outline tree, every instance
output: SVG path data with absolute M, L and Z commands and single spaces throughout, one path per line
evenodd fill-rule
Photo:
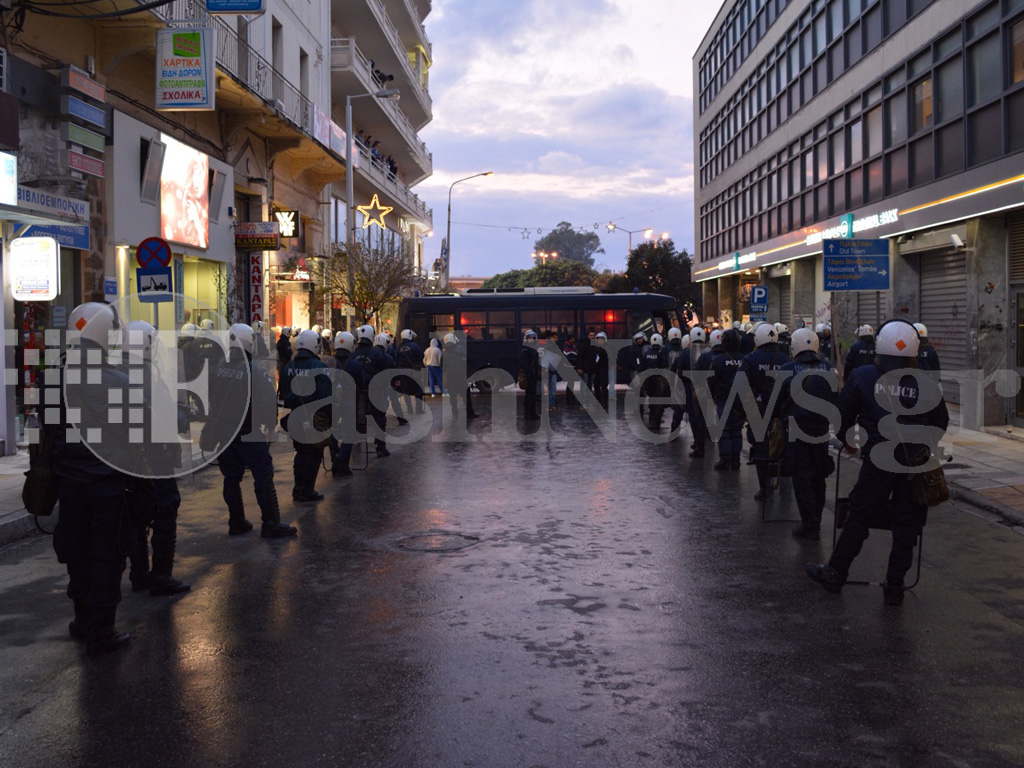
M 493 288 L 544 287 L 557 286 L 592 286 L 599 273 L 579 261 L 563 261 L 559 258 L 533 268 L 524 270 L 514 270 L 496 275 L 485 282 L 482 287 Z
M 569 222 L 563 221 L 556 228 L 534 243 L 534 251 L 556 252 L 560 261 L 564 260 L 583 263 L 588 267 L 594 267 L 593 253 L 606 253 L 600 246 L 600 237 L 594 232 L 581 233 L 573 229 Z
M 700 286 L 694 283 L 691 278 L 692 260 L 685 251 L 677 252 L 671 239 L 644 242 L 632 250 L 629 257 L 626 274 L 631 289 L 636 288 L 643 292 L 659 293 L 675 297 L 682 305 L 691 304 L 698 307 L 701 302 Z
M 390 304 L 418 289 L 423 290 L 423 280 L 401 253 L 388 253 L 355 243 L 347 253 L 343 244 L 333 244 L 331 255 L 321 260 L 316 276 L 317 280 L 311 298 L 312 307 L 318 307 L 327 298 L 339 297 L 354 309 L 357 324 L 366 323 L 379 314 Z M 349 283 L 349 270 L 350 260 L 354 279 L 350 287 Z

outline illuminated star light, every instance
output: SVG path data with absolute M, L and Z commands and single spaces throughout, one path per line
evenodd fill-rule
M 384 219 L 385 215 L 393 211 L 393 207 L 381 205 L 377 194 L 374 194 L 370 205 L 357 206 L 357 210 L 364 215 L 363 229 L 367 228 L 372 224 L 376 224 L 383 229 L 387 229 Z M 376 210 L 380 212 L 375 216 L 370 215 L 372 210 Z

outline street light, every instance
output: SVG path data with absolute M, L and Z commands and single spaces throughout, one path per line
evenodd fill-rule
M 610 222 L 605 227 L 610 233 L 619 230 L 629 233 L 629 249 L 627 255 L 632 252 L 632 235 L 638 233 L 643 232 L 645 241 L 655 237 L 653 228 L 643 228 L 636 230 L 629 230 Z M 668 232 L 663 232 L 658 239 L 666 240 L 670 237 Z
M 351 102 L 356 99 L 365 97 L 388 98 L 393 97 L 397 99 L 400 95 L 400 91 L 394 88 L 370 93 L 351 95 L 346 95 L 345 125 L 346 143 L 346 252 L 348 263 L 348 276 L 349 298 L 352 299 L 353 287 L 355 282 L 352 255 L 352 251 L 355 241 L 354 188 L 353 134 Z M 354 313 L 349 321 L 350 331 L 354 323 Z M 350 302 L 350 306 L 355 306 Z
M 542 264 L 546 265 L 548 258 L 553 259 L 557 258 L 559 254 L 556 252 L 550 252 L 539 251 L 531 253 L 531 257 L 534 259 L 538 259 L 538 258 L 542 260 Z
M 447 290 L 449 283 L 451 255 L 450 233 L 451 223 L 451 208 L 452 190 L 455 185 L 462 182 L 476 177 L 493 175 L 493 171 L 479 173 L 457 180 L 450 185 L 448 199 L 447 224 L 447 233 L 444 247 L 446 251 L 446 256 L 443 262 L 444 277 L 443 284 L 445 290 Z

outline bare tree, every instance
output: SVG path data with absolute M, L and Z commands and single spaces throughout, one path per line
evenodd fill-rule
M 383 312 L 388 305 L 417 290 L 423 290 L 423 280 L 403 254 L 368 248 L 358 243 L 353 245 L 349 251 L 342 242 L 329 245 L 329 255 L 323 258 L 318 271 L 318 280 L 311 297 L 313 306 L 321 306 L 326 296 L 329 307 L 333 297 L 339 297 L 354 310 L 357 323 L 367 323 L 375 316 Z M 353 278 L 351 286 L 349 281 L 350 267 Z

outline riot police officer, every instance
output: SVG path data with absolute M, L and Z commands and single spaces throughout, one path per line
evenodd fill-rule
M 528 330 L 524 333 L 523 346 L 520 352 L 519 363 L 519 371 L 525 385 L 524 390 L 524 420 L 535 420 L 541 418 L 539 413 L 541 390 L 541 371 L 539 353 L 537 346 L 538 338 L 536 332 L 532 330 Z
M 181 498 L 174 475 L 181 467 L 181 446 L 176 442 L 171 443 L 157 442 L 152 429 L 152 414 L 148 414 L 149 428 L 146 441 L 153 475 L 151 488 L 154 500 L 152 517 L 148 525 L 135 529 L 136 539 L 129 555 L 130 569 L 129 576 L 134 591 L 149 590 L 152 596 L 178 594 L 190 590 L 190 585 L 172 576 L 176 542 L 176 524 Z M 153 371 L 162 351 L 155 327 L 144 321 L 127 322 L 125 348 L 132 359 L 131 365 L 143 367 L 143 390 L 150 403 L 167 403 L 177 401 Z M 152 530 L 152 571 L 149 560 L 149 530 Z M 162 395 L 155 394 L 156 386 L 161 388 Z
M 332 394 L 331 382 L 326 367 L 317 354 L 321 339 L 317 332 L 310 330 L 299 333 L 297 354 L 286 366 L 283 386 L 284 398 L 284 407 L 292 411 L 288 416 L 288 432 L 292 436 L 295 455 L 293 464 L 294 476 L 293 500 L 301 502 L 315 502 L 324 499 L 323 495 L 314 489 L 328 437 L 321 441 L 314 438 L 313 432 L 322 433 L 331 428 L 330 406 L 322 407 L 307 416 L 303 407 L 312 403 L 330 398 Z M 312 392 L 307 394 L 296 392 L 295 380 L 301 378 L 313 378 Z M 293 423 L 299 409 L 303 409 L 303 424 Z
M 608 352 L 606 348 L 607 340 L 607 334 L 603 331 L 595 334 L 593 343 L 589 345 L 585 354 L 584 362 L 591 376 L 591 384 L 595 397 L 602 406 L 607 408 L 609 401 L 609 381 L 610 377 Z
M 920 344 L 918 356 L 918 368 L 922 370 L 931 371 L 938 373 L 941 369 L 939 358 L 934 346 L 930 343 L 927 326 L 920 322 L 913 325 L 917 331 L 920 339 Z
M 355 396 L 355 391 L 346 391 L 346 383 L 354 384 L 346 370 L 348 361 L 355 344 L 355 338 L 350 332 L 338 332 L 333 342 L 334 355 L 324 362 L 327 367 L 339 372 L 334 381 L 334 403 L 344 402 L 345 398 Z M 349 463 L 354 444 L 347 442 L 340 442 L 336 436 L 340 423 L 334 425 L 328 446 L 331 459 L 331 473 L 336 477 L 352 475 Z M 355 413 L 352 408 L 349 413 Z
M 453 416 L 457 416 L 459 411 L 458 402 L 460 398 L 464 401 L 467 420 L 474 419 L 478 416 L 473 407 L 470 387 L 467 383 L 464 389 L 460 390 L 461 382 L 455 381 L 455 374 L 459 371 L 465 371 L 466 359 L 458 338 L 454 333 L 449 333 L 444 336 L 444 350 L 442 356 L 443 387 L 448 393 Z
M 373 344 L 376 336 L 373 326 L 365 325 L 356 328 L 356 344 L 347 361 L 345 368 L 356 382 L 358 403 L 356 408 L 360 414 L 368 414 L 377 426 L 379 433 L 374 439 L 376 454 L 379 458 L 385 458 L 391 455 L 386 443 L 386 414 L 373 401 L 370 396 L 370 385 L 376 375 L 389 368 L 389 363 L 382 348 Z
M 746 377 L 756 401 L 761 415 L 770 422 L 772 415 L 767 410 L 775 380 L 770 376 L 771 372 L 778 370 L 791 361 L 789 357 L 779 348 L 777 329 L 770 323 L 762 322 L 754 330 L 755 350 L 745 357 L 740 368 L 741 374 Z M 748 426 L 748 439 L 752 442 L 751 457 L 756 469 L 759 485 L 759 490 L 754 499 L 760 501 L 770 487 L 768 482 L 769 436 L 767 432 L 758 440 Z
M 819 540 L 821 518 L 826 498 L 826 479 L 834 470 L 827 439 L 831 427 L 823 407 L 807 408 L 807 398 L 816 398 L 824 403 L 833 403 L 836 397 L 837 379 L 829 361 L 821 357 L 818 336 L 809 329 L 801 328 L 793 332 L 792 349 L 795 353 L 794 360 L 782 366 L 782 372 L 788 375 L 783 379 L 776 407 L 778 416 L 787 424 L 792 423 L 797 429 L 789 429 L 784 462 L 792 479 L 793 491 L 802 522 L 792 530 L 793 536 L 804 539 Z M 793 398 L 792 386 L 799 386 L 805 397 Z
M 844 381 L 849 378 L 853 371 L 862 366 L 872 364 L 875 356 L 874 328 L 867 324 L 859 326 L 856 332 L 858 339 L 850 348 L 844 362 Z
M 68 576 L 67 596 L 73 601 L 75 618 L 69 625 L 69 633 L 77 640 L 84 641 L 91 657 L 116 650 L 130 643 L 130 636 L 115 629 L 116 610 L 121 598 L 120 584 L 125 562 L 121 522 L 124 511 L 127 475 L 95 454 L 88 442 L 91 429 L 100 429 L 108 437 L 108 392 L 129 389 L 128 372 L 111 364 L 108 354 L 113 336 L 121 334 L 120 320 L 112 306 L 90 301 L 75 308 L 68 317 L 68 327 L 80 332 L 78 347 L 62 368 L 49 368 L 45 373 L 45 402 L 52 407 L 42 408 L 43 436 L 57 482 L 58 520 L 52 543 L 59 562 L 66 565 Z M 84 382 L 91 380 L 91 386 L 82 386 L 74 393 L 64 388 L 63 380 Z M 78 409 L 77 421 L 69 419 L 69 408 Z M 67 440 L 70 430 L 76 430 L 81 439 Z
M 684 339 L 682 330 L 677 327 L 671 327 L 667 333 L 668 344 L 662 350 L 659 367 L 663 369 L 674 373 L 675 375 L 669 379 L 669 389 L 674 390 L 681 382 L 677 370 L 681 359 L 689 342 L 689 335 Z M 672 412 L 671 431 L 676 431 L 681 425 L 684 412 L 684 405 L 674 404 L 670 406 Z
M 417 335 L 412 329 L 403 329 L 400 334 L 400 340 L 396 352 L 398 367 L 404 370 L 419 371 L 423 369 L 423 351 L 416 341 Z M 406 395 L 406 404 L 407 410 L 411 404 L 409 401 L 410 397 L 415 399 L 415 413 L 421 414 L 425 411 L 423 401 L 423 389 L 417 378 L 411 375 L 400 376 L 402 392 Z
M 707 418 L 704 412 L 704 407 L 715 408 L 713 393 L 710 387 L 710 379 L 706 385 L 694 379 L 693 385 L 694 409 L 701 432 L 700 439 L 695 435 L 694 443 L 690 456 L 696 458 L 703 457 L 706 443 L 711 436 L 707 425 Z M 702 347 L 699 355 L 692 365 L 692 370 L 696 372 L 704 371 L 710 373 L 712 369 L 712 364 L 715 357 L 723 352 L 722 341 L 723 331 L 718 327 L 709 334 L 707 349 Z
M 663 336 L 655 332 L 651 337 L 649 345 L 644 347 L 641 356 L 639 372 L 662 369 Z M 648 378 L 642 386 L 641 394 L 646 397 L 662 398 L 668 396 L 669 383 L 662 375 L 655 375 Z M 659 429 L 663 415 L 665 406 L 661 405 L 648 405 L 649 419 L 648 424 L 651 429 Z
M 739 350 L 739 333 L 731 328 L 723 332 L 715 331 L 712 336 L 720 332 L 719 352 L 712 357 L 709 383 L 718 418 L 725 421 L 719 444 L 719 461 L 713 465 L 716 470 L 738 470 L 740 466 L 740 456 L 742 449 L 742 428 L 744 416 L 738 397 L 727 410 L 729 396 L 743 360 Z
M 836 436 L 845 443 L 849 429 L 858 424 L 867 435 L 866 443 L 861 449 L 862 464 L 859 476 L 849 498 L 850 515 L 828 564 L 807 564 L 806 570 L 810 578 L 832 593 L 840 593 L 852 563 L 869 535 L 872 519 L 879 513 L 885 514 L 893 536 L 884 588 L 884 600 L 887 605 L 902 605 L 904 593 L 904 578 L 913 561 L 913 552 L 927 508 L 914 502 L 910 475 L 904 468 L 919 466 L 931 456 L 948 425 L 949 415 L 937 385 L 927 374 L 914 372 L 919 354 L 919 335 L 911 324 L 902 320 L 889 320 L 878 330 L 874 364 L 859 366 L 845 382 L 837 402 L 841 417 L 841 427 Z M 931 428 L 931 437 L 927 443 L 919 442 L 921 427 Z M 926 411 L 919 407 L 921 399 L 936 403 Z M 903 438 L 914 428 L 914 442 Z
M 699 326 L 695 326 L 688 335 L 689 343 L 682 356 L 678 359 L 675 371 L 682 378 L 685 398 L 684 411 L 688 415 L 693 439 L 689 457 L 694 458 L 702 458 L 704 454 L 706 438 L 706 426 L 701 409 L 695 398 L 694 382 L 690 375 L 692 371 L 696 370 L 696 364 L 703 351 L 706 337 L 704 329 Z

